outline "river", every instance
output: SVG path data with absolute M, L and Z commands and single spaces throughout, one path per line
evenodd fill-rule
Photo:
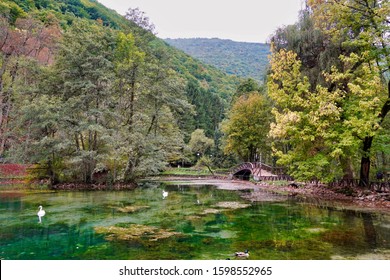
M 0 192 L 0 258 L 15 260 L 46 260 L 50 259 L 69 260 L 118 260 L 122 259 L 153 260 L 173 259 L 184 260 L 213 260 L 236 259 L 235 252 L 249 250 L 249 259 L 291 260 L 332 259 L 390 259 L 390 215 L 383 213 L 374 213 L 301 202 L 293 198 L 264 193 L 264 198 L 256 202 L 248 202 L 242 198 L 242 192 L 252 192 L 252 188 L 239 190 L 226 188 L 219 186 L 198 184 L 147 182 L 137 189 L 130 191 L 119 191 L 73 192 L 69 191 L 44 193 Z M 37 214 L 39 204 L 47 212 L 40 223 Z M 163 191 L 168 192 L 167 196 L 163 197 Z

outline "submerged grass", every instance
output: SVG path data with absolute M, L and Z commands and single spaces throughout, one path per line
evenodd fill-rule
M 181 235 L 181 233 L 175 232 L 171 230 L 167 230 L 161 229 L 153 226 L 134 224 L 127 227 L 109 226 L 111 227 L 96 227 L 95 229 L 96 233 L 102 234 L 106 234 L 106 239 L 110 241 L 117 240 L 123 240 L 121 241 L 130 240 L 139 240 L 156 241 L 169 238 L 173 236 Z

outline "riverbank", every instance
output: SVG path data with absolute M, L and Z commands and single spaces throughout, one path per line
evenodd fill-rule
M 390 213 L 390 193 L 378 193 L 373 191 L 356 188 L 346 188 L 330 187 L 325 185 L 301 184 L 294 186 L 286 182 L 254 182 L 238 180 L 231 180 L 221 177 L 219 178 L 207 177 L 161 176 L 163 177 L 153 177 L 152 180 L 185 185 L 213 185 L 222 189 L 242 191 L 242 197 L 247 200 L 253 202 L 263 201 L 265 192 L 278 195 L 288 198 L 293 198 L 300 201 L 311 203 L 311 202 L 320 203 L 324 205 L 331 205 L 337 207 L 356 209 L 375 212 L 383 212 Z
M 253 202 L 260 202 L 269 199 L 275 200 L 275 196 L 279 196 L 279 199 L 294 199 L 303 202 L 320 204 L 326 206 L 355 209 L 373 212 L 381 212 L 390 213 L 390 193 L 380 193 L 368 190 L 357 188 L 351 188 L 331 187 L 324 185 L 302 184 L 295 186 L 286 181 L 266 182 L 254 182 L 228 179 L 224 176 L 213 177 L 209 176 L 155 176 L 157 177 L 146 178 L 143 182 L 157 181 L 185 185 L 212 185 L 222 189 L 240 191 L 241 196 L 246 200 Z M 20 192 L 45 191 L 123 191 L 136 189 L 137 185 L 133 184 L 117 184 L 110 186 L 103 184 L 91 184 L 67 183 L 48 187 L 47 183 L 39 186 L 47 186 L 45 187 L 28 187 L 24 184 L 20 185 L 13 185 L 12 188 L 3 188 L 3 192 L 16 191 Z
M 129 184 L 125 184 L 117 183 L 112 185 L 100 184 L 93 184 L 73 183 L 68 183 L 64 184 L 60 184 L 54 185 L 49 187 L 50 190 L 61 191 L 114 191 L 131 190 L 136 189 L 137 185 L 133 183 Z

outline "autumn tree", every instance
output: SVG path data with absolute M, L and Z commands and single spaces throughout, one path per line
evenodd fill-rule
M 281 164 L 289 166 L 291 174 L 296 178 L 305 180 L 318 179 L 325 181 L 332 181 L 335 177 L 350 176 L 351 171 L 348 162 L 358 151 L 359 138 L 373 132 L 372 128 L 375 124 L 381 100 L 374 96 L 383 89 L 377 75 L 372 66 L 365 64 L 358 71 L 347 66 L 362 58 L 354 57 L 340 59 L 345 65 L 343 73 L 333 68 L 333 72 L 324 74 L 327 81 L 336 86 L 331 93 L 328 88 L 320 85 L 312 92 L 308 77 L 301 74 L 301 62 L 293 51 L 282 50 L 274 53 L 271 62 L 271 71 L 268 87 L 270 96 L 274 101 L 276 105 L 273 111 L 275 118 L 275 122 L 271 124 L 270 135 L 277 141 L 284 142 L 286 149 L 274 148 Z M 349 91 L 345 92 L 344 83 L 345 79 L 349 81 Z
M 384 84 L 388 82 L 387 40 L 388 24 L 386 17 L 388 13 L 388 1 L 323 1 L 308 1 L 309 7 L 302 13 L 298 23 L 278 30 L 273 38 L 273 48 L 272 70 L 269 82 L 269 93 L 276 103 L 275 113 L 276 121 L 271 130 L 271 134 L 278 139 L 275 143 L 283 144 L 276 149 L 281 162 L 289 164 L 295 176 L 307 179 L 317 176 L 325 180 L 332 180 L 331 176 L 350 178 L 355 177 L 354 167 L 357 155 L 361 155 L 360 171 L 361 185 L 367 187 L 369 178 L 370 156 L 375 152 L 371 149 L 374 139 L 383 134 L 382 124 L 387 114 L 389 101 Z M 312 173 L 311 165 L 320 169 Z M 299 141 L 299 139 L 310 139 L 310 141 Z
M 12 134 L 10 126 L 11 116 L 15 108 L 13 102 L 16 98 L 16 93 L 15 88 L 19 81 L 19 77 L 26 79 L 25 73 L 32 69 L 24 68 L 26 60 L 33 59 L 38 61 L 43 65 L 52 63 L 55 50 L 55 43 L 59 36 L 59 30 L 57 24 L 53 23 L 45 25 L 40 22 L 29 17 L 16 17 L 10 23 L 6 16 L 0 16 L 0 105 L 0 155 L 4 153 L 10 145 L 9 141 Z
M 373 0 L 357 1 L 359 0 L 334 0 L 330 1 L 314 0 L 309 0 L 308 3 L 313 12 L 313 17 L 318 27 L 328 34 L 329 38 L 334 41 L 341 37 L 345 37 L 344 47 L 352 48 L 353 52 L 348 55 L 350 58 L 349 62 L 354 64 L 350 67 L 355 70 L 366 67 L 367 64 L 370 65 L 370 71 L 375 73 L 382 83 L 387 84 L 387 96 L 384 97 L 381 89 L 372 97 L 372 101 L 380 99 L 379 105 L 380 111 L 374 110 L 377 119 L 370 129 L 370 132 L 365 135 L 359 135 L 361 142 L 361 148 L 362 154 L 360 168 L 360 185 L 367 186 L 369 181 L 372 151 L 372 145 L 377 134 L 390 110 L 390 82 L 389 78 L 390 64 L 389 34 L 390 28 L 389 20 L 390 8 L 390 2 L 387 0 L 383 1 Z M 355 55 L 363 59 L 358 60 L 354 59 Z M 346 91 L 351 90 L 347 86 Z

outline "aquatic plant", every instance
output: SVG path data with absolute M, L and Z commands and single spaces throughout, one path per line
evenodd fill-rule
M 119 240 L 125 241 L 126 240 L 141 240 L 146 239 L 149 241 L 157 241 L 161 239 L 165 239 L 169 238 L 173 236 L 181 235 L 181 233 L 176 232 L 169 230 L 162 229 L 152 226 L 135 224 L 128 227 L 109 226 L 111 227 L 95 227 L 95 233 L 106 234 L 106 239 L 110 241 Z

